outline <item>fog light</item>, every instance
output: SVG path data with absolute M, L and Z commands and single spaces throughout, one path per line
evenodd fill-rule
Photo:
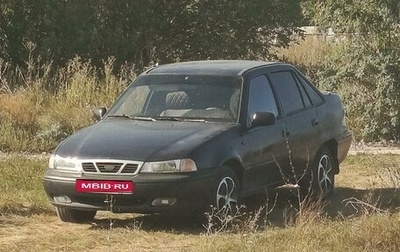
M 60 203 L 69 203 L 73 202 L 71 200 L 68 196 L 57 196 L 53 198 L 55 202 Z
M 175 204 L 176 202 L 176 198 L 158 198 L 154 200 L 153 200 L 151 204 L 153 206 L 171 206 Z

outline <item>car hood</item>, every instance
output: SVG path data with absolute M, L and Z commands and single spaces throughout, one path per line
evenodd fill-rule
M 56 150 L 55 154 L 65 157 L 71 157 L 97 159 L 116 159 L 142 161 L 153 161 L 168 160 L 186 157 L 198 146 L 215 136 L 235 126 L 234 124 L 224 123 L 184 122 L 174 122 L 158 121 L 154 122 L 130 120 L 126 119 L 106 119 L 80 131 L 70 136 L 61 143 Z

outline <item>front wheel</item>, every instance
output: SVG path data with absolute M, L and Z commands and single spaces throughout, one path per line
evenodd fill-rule
M 228 167 L 222 167 L 221 174 L 217 180 L 213 195 L 214 199 L 213 200 L 213 204 L 218 212 L 223 212 L 231 214 L 235 213 L 238 209 L 239 193 L 239 184 L 236 173 Z
M 88 211 L 72 209 L 60 207 L 55 207 L 58 217 L 62 220 L 60 221 L 66 222 L 79 223 L 88 222 L 93 220 L 96 214 L 96 211 Z

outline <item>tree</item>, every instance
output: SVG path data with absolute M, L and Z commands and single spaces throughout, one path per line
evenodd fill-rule
M 127 62 L 134 63 L 139 71 L 153 62 L 166 63 L 174 61 L 201 59 L 236 59 L 240 58 L 253 59 L 263 59 L 273 56 L 270 50 L 272 46 L 286 46 L 294 30 L 296 30 L 302 19 L 300 0 L 246 0 L 233 1 L 223 0 L 219 1 L 203 0 L 141 0 L 129 1 L 87 0 L 83 1 L 73 0 L 0 0 L 0 57 L 18 65 L 23 64 L 30 52 L 23 46 L 28 42 L 35 45 L 34 53 L 46 61 L 53 61 L 53 65 L 62 65 L 76 55 L 89 59 L 97 65 L 109 56 L 115 56 L 118 65 Z
M 265 59 L 272 56 L 271 47 L 288 45 L 291 36 L 302 20 L 300 1 L 294 0 L 256 0 L 248 1 L 244 0 L 234 1 L 225 0 L 219 1 L 202 0 L 170 1 L 166 2 L 159 0 L 157 6 L 160 34 L 157 38 L 156 51 L 156 57 L 162 62 L 193 59 Z

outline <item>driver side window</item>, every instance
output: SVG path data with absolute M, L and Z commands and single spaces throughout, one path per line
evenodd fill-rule
M 247 116 L 247 123 L 249 123 L 256 112 L 271 112 L 278 116 L 278 111 L 275 98 L 270 84 L 268 80 L 263 74 L 252 79 L 250 82 L 249 96 Z

